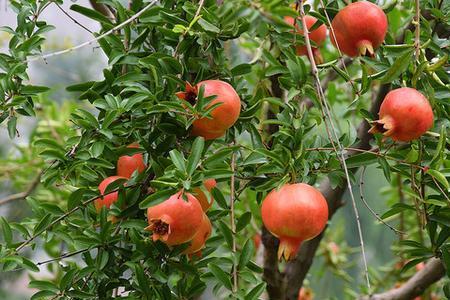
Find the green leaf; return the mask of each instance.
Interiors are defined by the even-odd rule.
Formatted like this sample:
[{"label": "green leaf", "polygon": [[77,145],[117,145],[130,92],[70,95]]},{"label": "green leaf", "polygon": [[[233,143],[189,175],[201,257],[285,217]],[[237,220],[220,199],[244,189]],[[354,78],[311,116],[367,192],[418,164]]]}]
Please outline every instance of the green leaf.
[{"label": "green leaf", "polygon": [[391,182],[390,166],[386,159],[382,157],[380,157],[379,156],[378,161],[383,171],[384,175],[388,182]]},{"label": "green leaf", "polygon": [[440,172],[436,170],[430,169],[426,172],[426,173],[431,176],[441,184],[445,187],[446,190],[450,189],[450,186],[448,181],[446,177]]},{"label": "green leaf", "polygon": [[45,230],[50,223],[51,223],[52,219],[52,214],[49,213],[45,215],[35,227],[33,233],[35,235],[38,233],[40,233]]},{"label": "green leaf", "polygon": [[8,120],[7,124],[8,132],[10,138],[13,139],[16,137],[17,130],[16,129],[17,117],[15,116],[11,116]]},{"label": "green leaf", "polygon": [[214,25],[210,23],[204,19],[202,18],[203,19],[199,19],[197,23],[206,31],[215,33],[219,33],[220,31],[220,29]]},{"label": "green leaf", "polygon": [[2,228],[4,242],[9,246],[12,240],[12,231],[10,226],[8,222],[4,217],[0,217],[0,221]]},{"label": "green leaf", "polygon": [[236,230],[236,232],[238,232],[245,228],[250,222],[252,217],[252,216],[251,212],[246,212],[240,216],[237,221]]},{"label": "green leaf", "polygon": [[400,76],[400,74],[404,72],[412,61],[411,57],[412,59],[413,50],[411,49],[398,58],[388,70],[386,74],[381,78],[381,82],[386,83],[392,82]]},{"label": "green leaf", "polygon": [[214,187],[211,191],[212,195],[213,198],[220,207],[224,209],[229,209],[228,205],[222,193],[219,189],[215,188]]},{"label": "green leaf", "polygon": [[197,137],[194,142],[191,151],[191,153],[188,159],[186,170],[189,177],[193,174],[197,167],[199,162],[200,162],[201,155],[203,151],[205,142],[203,137]]},{"label": "green leaf", "polygon": [[233,242],[232,243],[233,237],[232,239],[233,234],[231,230],[227,224],[221,220],[218,223],[218,227],[224,238],[227,243],[228,246],[231,250],[232,246]]},{"label": "green leaf", "polygon": [[246,295],[244,299],[247,300],[254,300],[258,299],[259,296],[265,291],[266,287],[266,283],[264,282],[259,284],[255,287]]},{"label": "green leaf", "polygon": [[376,155],[372,153],[368,152],[364,153],[353,155],[346,160],[347,167],[350,169],[351,168],[355,168],[357,167],[370,165],[377,162],[377,157]]},{"label": "green leaf", "polygon": [[240,256],[238,266],[239,269],[243,269],[248,263],[254,254],[255,249],[254,248],[254,244],[252,239],[248,239],[245,243],[240,254]]},{"label": "green leaf", "polygon": [[185,160],[182,154],[178,150],[174,149],[170,151],[169,154],[175,167],[184,174],[186,174],[186,169]]},{"label": "green leaf", "polygon": [[29,288],[35,288],[41,290],[47,290],[55,292],[59,292],[59,288],[53,283],[49,281],[33,280],[28,284]]},{"label": "green leaf", "polygon": [[139,205],[139,209],[144,209],[157,204],[167,199],[172,195],[175,193],[171,190],[162,190],[157,192],[156,192],[144,199]]},{"label": "green leaf", "polygon": [[231,73],[233,76],[237,76],[244,75],[250,73],[252,69],[252,65],[250,64],[244,63],[239,65],[238,65],[231,69]]},{"label": "green leaf", "polygon": [[219,282],[225,287],[230,290],[232,289],[231,281],[230,278],[230,274],[225,273],[220,267],[214,264],[208,264],[209,269],[210,271]]},{"label": "green leaf", "polygon": [[70,8],[70,9],[83,15],[91,19],[98,21],[98,22],[111,25],[111,21],[105,16],[101,13],[95,10],[82,6],[74,4]]},{"label": "green leaf", "polygon": [[103,153],[104,148],[105,144],[101,141],[98,141],[93,144],[91,149],[93,157],[97,158],[98,157]]}]

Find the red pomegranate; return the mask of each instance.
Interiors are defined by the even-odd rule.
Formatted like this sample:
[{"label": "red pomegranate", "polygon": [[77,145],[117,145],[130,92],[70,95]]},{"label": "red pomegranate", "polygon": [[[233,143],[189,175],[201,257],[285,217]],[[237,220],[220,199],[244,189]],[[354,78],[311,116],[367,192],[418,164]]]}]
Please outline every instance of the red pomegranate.
[{"label": "red pomegranate", "polygon": [[[336,41],[341,51],[349,56],[354,57],[360,55],[367,55],[374,56],[374,49],[378,48],[383,43],[387,30],[388,25],[386,16],[382,9],[375,4],[365,1],[358,1],[350,4],[338,12],[332,22],[331,41],[336,47]],[[335,38],[332,36],[334,31]]]},{"label": "red pomegranate", "polygon": [[[212,206],[214,199],[213,199],[211,194],[209,195],[210,197],[210,202],[208,199],[207,195],[203,192],[201,188],[197,187],[193,189],[193,194],[197,199],[202,207],[202,208],[204,212],[208,211],[211,206]],[[212,188],[216,187],[216,183],[217,184],[215,179],[207,179],[204,181],[204,185],[208,192],[211,192]]]},{"label": "red pomegranate", "polygon": [[186,254],[192,254],[196,253],[200,256],[201,256],[200,252],[202,248],[204,248],[206,242],[210,235],[211,235],[212,229],[211,223],[209,219],[206,214],[203,214],[203,217],[202,222],[200,226],[194,236],[190,242],[190,246],[183,252]]},{"label": "red pomegranate", "polygon": [[373,121],[373,127],[368,131],[371,133],[383,133],[384,137],[389,137],[396,141],[402,141],[407,142],[418,138],[432,127],[434,115],[431,107],[427,99],[419,92],[412,88],[399,88],[389,92],[384,99],[381,105],[379,113],[379,120]]},{"label": "red pomegranate", "polygon": [[313,300],[313,294],[311,289],[302,287],[299,291],[298,298],[298,300]]},{"label": "red pomegranate", "polygon": [[257,252],[261,244],[261,235],[258,233],[256,233],[252,238],[255,248],[255,249]]},{"label": "red pomegranate", "polygon": [[[310,32],[309,31],[309,36],[310,40],[314,41],[317,46],[320,46],[326,39],[327,30],[325,25],[323,24],[317,28]],[[317,47],[312,47],[314,58],[316,63],[319,64],[323,63],[323,59],[320,51]],[[305,17],[305,21],[307,25],[308,30],[316,23],[317,19],[314,17],[306,15]],[[308,55],[306,46],[300,45],[296,47],[297,55]],[[304,32],[299,24],[302,24],[301,19],[297,17],[297,21],[295,25],[297,33],[303,36]],[[294,18],[287,16],[283,19],[290,25],[294,25]]]},{"label": "red pomegranate", "polygon": [[204,87],[203,97],[217,96],[208,104],[207,108],[218,103],[222,103],[210,113],[211,118],[201,118],[194,121],[192,128],[192,135],[197,136],[201,136],[208,140],[217,138],[223,136],[226,130],[233,126],[239,117],[241,104],[239,96],[229,83],[219,80],[207,80],[199,83],[193,87],[188,82],[186,85],[185,92],[179,92],[175,95],[181,99],[188,101],[189,103],[194,104],[201,86]]},{"label": "red pomegranate", "polygon": [[[201,206],[198,201],[192,194],[179,192],[163,202],[154,206],[148,208],[147,213],[149,226],[145,229],[153,232],[152,237],[154,241],[160,240],[168,245],[177,245],[185,243],[192,239],[201,225],[203,218],[203,212]],[[186,201],[183,197],[187,198]]]},{"label": "red pomegranate", "polygon": [[103,206],[107,207],[105,208],[110,208],[111,205],[118,200],[118,191],[103,196],[106,189],[111,183],[119,179],[124,179],[126,180],[127,178],[120,176],[111,176],[106,178],[99,184],[98,188],[102,197],[96,199],[94,202],[97,212],[100,211]]},{"label": "red pomegranate", "polygon": [[266,228],[280,240],[278,254],[279,260],[283,256],[287,261],[295,256],[299,247],[302,242],[313,238],[321,233],[327,223],[328,217],[328,206],[326,201],[322,194],[315,188],[307,184],[301,183],[295,184],[285,184],[279,189],[274,189],[267,195],[262,204],[261,213],[263,222]]},{"label": "red pomegranate", "polygon": [[[141,153],[136,153],[138,154],[130,155],[132,156],[126,155],[119,157],[117,164],[117,174],[118,176],[122,176],[128,178],[130,178],[134,171],[136,170],[140,173],[144,171],[146,168],[146,164],[144,163],[143,154]],[[129,145],[128,148],[139,148],[139,144],[135,143]]]}]

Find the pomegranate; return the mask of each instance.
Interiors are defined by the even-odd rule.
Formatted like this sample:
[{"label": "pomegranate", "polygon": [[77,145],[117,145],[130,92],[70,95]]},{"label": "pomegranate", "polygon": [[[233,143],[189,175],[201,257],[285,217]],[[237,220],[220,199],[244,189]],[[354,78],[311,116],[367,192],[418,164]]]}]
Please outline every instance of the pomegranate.
[{"label": "pomegranate", "polygon": [[[197,199],[202,207],[203,211],[205,212],[209,210],[209,209],[212,205],[214,200],[210,194],[210,202],[208,199],[207,195],[203,192],[201,188],[197,187],[193,189],[193,194]],[[204,185],[208,192],[211,192],[212,188],[216,187],[216,183],[217,184],[215,179],[207,179],[204,181]]]},{"label": "pomegranate", "polygon": [[425,268],[425,263],[423,262],[421,262],[415,266],[416,271],[420,271]]},{"label": "pomegranate", "polygon": [[270,192],[263,201],[261,211],[262,219],[266,228],[280,240],[278,254],[279,260],[283,256],[287,261],[295,256],[300,245],[303,241],[311,239],[320,234],[326,225],[328,218],[328,206],[326,201],[322,194],[315,188],[307,184],[301,183],[295,184],[286,184],[277,190],[275,189]]},{"label": "pomegranate", "polygon": [[183,252],[186,254],[198,254],[198,256],[201,256],[200,252],[202,248],[204,248],[206,241],[209,237],[211,235],[212,229],[211,223],[209,219],[205,213],[203,213],[203,217],[202,222],[200,226],[194,236],[190,242],[190,246]]},{"label": "pomegranate", "polygon": [[192,104],[195,104],[200,87],[204,87],[203,97],[217,96],[208,104],[207,108],[218,103],[222,103],[210,113],[211,118],[199,118],[193,122],[191,135],[196,136],[201,136],[208,140],[214,139],[222,136],[225,134],[226,130],[232,127],[239,117],[241,104],[239,96],[229,83],[219,80],[207,80],[201,82],[194,86],[191,86],[188,82],[186,85],[185,92],[180,92],[176,93],[177,97],[187,101]]},{"label": "pomegranate", "polygon": [[[130,178],[134,171],[136,170],[140,173],[144,171],[146,168],[146,164],[144,163],[143,154],[141,153],[136,153],[138,154],[130,155],[132,156],[126,155],[119,157],[117,164],[117,174],[118,176],[122,176],[128,178]],[[139,144],[135,143],[129,145],[128,148],[139,148]]]},{"label": "pomegranate", "polygon": [[97,212],[99,212],[104,205],[106,208],[110,208],[111,205],[118,200],[118,191],[103,196],[106,189],[111,183],[119,179],[124,179],[126,180],[127,178],[120,176],[111,176],[106,178],[99,184],[98,188],[102,197],[96,199],[94,202]]},{"label": "pomegranate", "polygon": [[255,248],[255,249],[257,252],[261,244],[261,235],[258,233],[256,233],[252,238]]},{"label": "pomegranate", "polygon": [[[192,239],[201,225],[203,220],[203,212],[201,206],[198,201],[192,194],[179,192],[163,202],[154,206],[148,208],[147,213],[149,226],[145,229],[153,232],[152,233],[153,241],[160,240],[168,245],[177,245],[185,243]],[[187,200],[183,199],[183,195],[187,198]]]},{"label": "pomegranate", "polygon": [[298,300],[313,300],[313,294],[311,289],[302,287],[299,291],[298,298]]},{"label": "pomegranate", "polygon": [[[317,46],[319,46],[325,41],[327,32],[326,26],[323,24],[317,28],[310,32],[309,31],[309,36],[310,40],[314,41]],[[320,51],[317,47],[312,47],[312,51],[314,56],[315,63],[319,64],[323,63],[323,59]],[[308,30],[316,23],[317,19],[314,17],[306,15],[305,17],[305,21],[307,25]],[[302,45],[298,45],[296,48],[297,55],[308,55],[306,46]],[[299,17],[295,25],[297,34],[303,35],[304,33],[303,29],[300,28],[299,24],[302,24],[301,20]],[[294,18],[287,16],[283,19],[289,24],[294,26]]]},{"label": "pomegranate", "polygon": [[368,131],[371,133],[383,133],[384,137],[389,137],[396,141],[402,141],[407,142],[418,138],[432,127],[434,115],[431,107],[427,99],[419,92],[412,88],[400,88],[389,92],[384,99],[380,107],[379,116],[380,119],[373,122],[373,127]]},{"label": "pomegranate", "polygon": [[386,16],[382,9],[375,4],[365,1],[361,1],[352,3],[340,10],[334,18],[332,22],[331,40],[334,46],[336,46],[336,41],[341,51],[351,57],[362,55],[374,56],[374,49],[378,48],[383,43],[387,30],[388,25]]}]

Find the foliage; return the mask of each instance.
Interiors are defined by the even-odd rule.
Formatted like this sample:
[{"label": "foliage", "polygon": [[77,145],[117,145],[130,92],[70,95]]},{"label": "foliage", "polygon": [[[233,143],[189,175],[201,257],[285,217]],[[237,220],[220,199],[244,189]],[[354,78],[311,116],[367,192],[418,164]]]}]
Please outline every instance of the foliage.
[{"label": "foliage", "polygon": [[[32,215],[16,222],[1,218],[2,242],[0,246],[0,259],[3,271],[25,268],[34,273],[41,267],[29,259],[26,249],[43,248],[53,260],[47,264],[55,277],[50,281],[32,280],[29,286],[40,290],[32,298],[110,298],[119,287],[128,299],[191,299],[202,293],[210,283],[219,298],[259,299],[266,285],[261,276],[263,268],[254,261],[254,248],[251,238],[260,224],[259,204],[268,191],[288,182],[316,184],[328,178],[333,187],[345,186],[347,179],[327,134],[321,105],[307,59],[296,55],[293,43],[304,44],[304,39],[282,20],[285,15],[297,16],[298,12],[286,1],[225,1],[219,6],[215,0],[205,0],[198,15],[199,2],[182,0],[163,0],[147,9],[135,20],[97,42],[109,61],[102,80],[76,83],[66,89],[86,105],[56,107],[43,99],[50,87],[29,85],[28,59],[40,56],[46,32],[55,28],[38,17],[49,6],[63,1],[10,1],[17,14],[17,28],[2,27],[11,37],[8,54],[0,53],[0,122],[5,123],[11,140],[17,137],[17,126],[23,119],[18,116],[36,117],[40,120],[31,138],[31,149],[21,148],[21,158],[2,162],[1,167],[16,175],[10,178],[20,187],[26,186],[18,170],[31,166],[42,170],[42,187],[26,200]],[[389,18],[389,31],[384,44],[374,58],[360,57],[343,70],[336,50],[327,46],[322,50],[326,63],[318,66],[322,83],[332,74],[338,74],[327,84],[326,98],[333,111],[340,141],[347,150],[351,181],[356,184],[356,168],[375,165],[392,184],[385,193],[403,192],[403,199],[394,194],[389,209],[381,216],[384,220],[401,219],[408,236],[394,247],[404,265],[402,272],[431,257],[440,257],[450,270],[449,144],[448,133],[449,120],[448,40],[435,35],[438,24],[449,25],[449,4],[430,0],[420,4],[425,13],[420,23],[421,52],[416,62],[414,27],[407,28],[401,42],[396,35],[412,19],[413,1],[395,2],[383,7]],[[215,231],[199,259],[180,255],[185,246],[171,248],[150,239],[144,210],[179,190],[190,191],[208,178],[215,178],[219,186],[212,191],[215,203],[209,215]],[[377,119],[370,110],[371,101],[383,84],[392,88],[413,86],[427,96],[433,106],[435,122],[432,132],[411,143],[394,143],[377,134],[372,144],[374,150],[352,154],[350,150],[359,144],[358,123]],[[188,82],[195,83],[213,77],[232,83],[241,98],[243,108],[238,121],[223,138],[211,141],[190,137],[189,129],[196,116],[210,113],[202,103],[188,109],[174,96]],[[91,203],[98,195],[97,185],[106,177],[115,174],[115,164],[120,155],[144,152],[149,166],[143,174],[135,174],[119,192],[119,202],[108,211],[104,209],[98,214]],[[129,6],[114,0],[103,0],[102,4],[114,9],[114,20],[91,8],[73,4],[71,15],[81,14],[99,22],[102,33],[125,21],[148,5],[138,0],[130,1]],[[325,11],[317,1],[304,9],[327,25]],[[336,268],[336,263],[347,263],[346,257],[331,255],[327,266],[348,281],[348,275]],[[326,11],[331,19],[344,4],[340,1],[326,1]],[[233,270],[238,270],[239,288],[234,291]],[[116,224],[108,221],[107,214],[121,218]],[[141,149],[125,148],[134,141],[140,143]],[[76,255],[84,262],[70,260],[58,261]],[[201,99],[205,105],[211,99]]]}]

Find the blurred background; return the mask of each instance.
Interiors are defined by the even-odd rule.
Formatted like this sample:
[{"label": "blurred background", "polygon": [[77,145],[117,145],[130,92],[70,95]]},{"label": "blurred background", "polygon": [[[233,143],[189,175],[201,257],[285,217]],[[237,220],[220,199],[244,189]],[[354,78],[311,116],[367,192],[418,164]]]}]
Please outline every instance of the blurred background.
[{"label": "blurred background", "polygon": [[[72,129],[69,120],[70,113],[81,105],[90,108],[86,103],[74,99],[74,95],[65,91],[66,86],[90,80],[95,80],[102,76],[102,71],[107,65],[106,60],[95,44],[70,53],[30,64],[30,83],[34,85],[43,85],[51,87],[51,91],[43,96],[38,103],[43,113],[33,118],[20,118],[18,129],[21,137],[10,140],[5,126],[0,127],[0,199],[12,194],[23,192],[38,175],[44,166],[37,153],[33,151],[30,141],[36,132],[46,132],[56,139],[64,139]],[[327,299],[332,295],[338,300],[348,286],[354,287],[363,280],[362,265],[359,248],[359,242],[355,220],[349,197],[345,196],[346,205],[338,211],[328,229],[320,252],[307,279],[307,284],[313,291],[315,299]],[[395,263],[391,247],[393,240],[398,238],[389,228],[379,224],[364,206],[358,202],[362,223],[368,262],[372,267],[391,266]],[[52,4],[41,17],[49,23],[56,26],[56,30],[48,33],[43,53],[65,49],[90,39],[92,35],[63,14],[59,8]],[[390,200],[397,197],[395,187],[390,187],[381,170],[369,167],[365,174],[365,199],[375,211],[381,214],[386,211]],[[27,287],[30,275],[34,278],[49,278],[51,273],[45,265],[40,267],[40,272],[30,273],[20,271],[0,273],[0,299],[28,299],[35,291]],[[24,218],[31,212],[25,199],[11,202],[0,206],[0,215],[12,221]],[[0,26],[15,27],[16,15],[2,0],[0,7]],[[61,7],[75,17],[81,23],[92,31],[99,30],[98,24],[70,10],[71,2],[66,2]],[[53,197],[55,201],[65,201],[69,192],[62,189],[52,193],[37,189],[35,199]],[[2,52],[8,51],[7,45],[9,38],[8,34],[0,32],[0,47]],[[42,251],[29,258],[35,262],[42,261],[49,257]],[[75,1],[78,5],[89,6],[89,1]],[[355,185],[356,199],[359,200],[359,186]],[[347,105],[342,105],[341,112],[336,111],[337,115],[342,115]],[[19,163],[20,168],[14,167],[11,162]],[[330,89],[341,88],[332,83]],[[202,299],[213,299],[212,296],[205,295]],[[386,283],[393,286],[395,281]],[[359,182],[360,172],[356,177]]]}]

